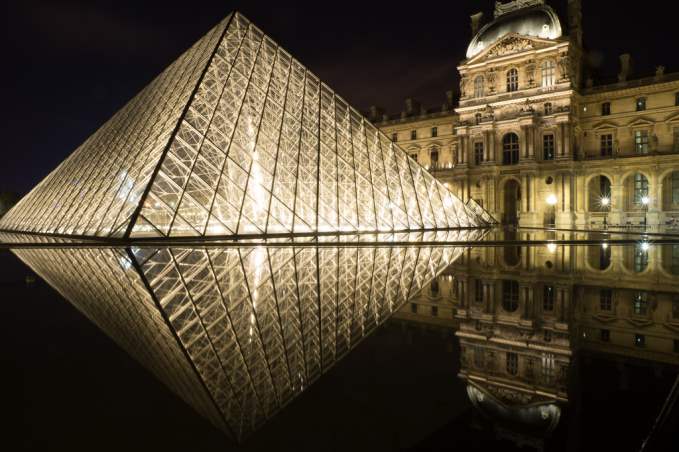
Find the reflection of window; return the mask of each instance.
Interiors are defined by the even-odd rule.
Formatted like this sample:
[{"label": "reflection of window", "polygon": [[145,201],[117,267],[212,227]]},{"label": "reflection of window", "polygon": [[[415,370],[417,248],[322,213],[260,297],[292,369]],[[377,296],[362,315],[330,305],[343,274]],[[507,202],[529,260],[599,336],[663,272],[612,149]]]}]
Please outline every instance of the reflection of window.
[{"label": "reflection of window", "polygon": [[518,70],[514,68],[510,69],[507,73],[507,91],[510,92],[517,91],[518,89]]},{"label": "reflection of window", "polygon": [[507,352],[506,355],[506,368],[507,372],[511,375],[516,375],[518,372],[518,355],[515,353],[511,352]]},{"label": "reflection of window", "polygon": [[649,135],[648,130],[636,130],[635,133],[635,149],[636,153],[640,154],[644,154],[648,153],[649,147]]},{"label": "reflection of window", "polygon": [[412,130],[411,133],[411,140],[413,140],[417,139],[417,132],[416,130]]},{"label": "reflection of window", "polygon": [[545,134],[543,137],[543,148],[544,160],[553,160],[555,152],[554,135],[552,134]]},{"label": "reflection of window", "polygon": [[544,293],[543,298],[543,310],[547,312],[552,312],[554,309],[554,303],[555,291],[553,286],[545,285],[543,293]]},{"label": "reflection of window", "polygon": [[510,280],[504,280],[502,283],[502,305],[504,310],[508,312],[513,312],[518,309],[519,289],[518,282]]},{"label": "reflection of window", "polygon": [[638,347],[644,347],[645,345],[645,336],[640,334],[635,334],[634,344]]},{"label": "reflection of window", "polygon": [[433,137],[437,137],[438,135],[438,131],[437,127],[432,127],[431,132],[431,136]]},{"label": "reflection of window", "polygon": [[551,103],[545,103],[544,106],[544,114],[547,115],[551,115],[553,111]]},{"label": "reflection of window", "polygon": [[648,265],[649,258],[647,249],[641,244],[636,244],[634,252],[634,271],[639,273],[644,271]]},{"label": "reflection of window", "polygon": [[503,138],[503,165],[513,165],[518,164],[519,160],[519,140],[518,136],[514,133],[507,133]]},{"label": "reflection of window", "polygon": [[601,329],[600,332],[600,340],[603,342],[609,342],[610,340],[610,330],[605,329]]},{"label": "reflection of window", "polygon": [[601,114],[602,116],[606,116],[611,114],[611,106],[610,102],[603,102],[601,106]]},{"label": "reflection of window", "polygon": [[671,200],[672,204],[679,204],[679,171],[676,171],[672,173],[671,178]]},{"label": "reflection of window", "polygon": [[607,157],[612,156],[613,150],[613,134],[602,134],[600,138],[600,152],[601,156]]},{"label": "reflection of window", "polygon": [[649,191],[648,180],[643,174],[637,173],[634,176],[634,204],[641,205],[642,203],[642,198],[648,196]]},{"label": "reflection of window", "polygon": [[474,80],[474,97],[480,98],[479,97],[484,97],[484,77],[479,75]]},{"label": "reflection of window", "polygon": [[475,279],[475,302],[478,303],[482,303],[483,301],[483,284],[481,280],[477,279],[476,281]]},{"label": "reflection of window", "polygon": [[670,273],[673,275],[679,275],[679,246],[678,244],[675,244],[671,245],[671,252]]},{"label": "reflection of window", "polygon": [[648,297],[646,292],[636,292],[634,296],[632,304],[633,308],[633,312],[635,315],[639,315],[643,316],[647,315],[648,309],[648,302],[647,297]]},{"label": "reflection of window", "polygon": [[646,110],[646,99],[645,97],[641,97],[636,99],[636,111],[642,111]]},{"label": "reflection of window", "polygon": [[474,145],[474,157],[476,166],[481,165],[482,161],[483,163],[484,155],[484,146],[483,142],[475,142]]},{"label": "reflection of window", "polygon": [[542,86],[545,87],[553,86],[555,82],[555,65],[554,61],[550,60],[545,60],[542,65]]},{"label": "reflection of window", "polygon": [[613,299],[612,289],[608,288],[601,288],[600,291],[600,310],[605,311],[611,311],[612,307],[612,297]]}]

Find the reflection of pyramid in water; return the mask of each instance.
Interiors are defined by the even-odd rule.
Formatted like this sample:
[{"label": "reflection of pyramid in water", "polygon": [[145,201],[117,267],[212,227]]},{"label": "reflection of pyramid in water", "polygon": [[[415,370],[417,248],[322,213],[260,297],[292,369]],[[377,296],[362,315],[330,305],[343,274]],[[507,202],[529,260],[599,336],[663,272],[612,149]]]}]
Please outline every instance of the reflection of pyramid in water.
[{"label": "reflection of pyramid in water", "polygon": [[350,231],[390,231],[483,226],[487,222],[455,196],[291,56],[236,12],[225,19],[178,59],[65,160],[0,221],[0,229],[55,234],[108,237],[236,235]]},{"label": "reflection of pyramid in water", "polygon": [[[297,396],[464,252],[465,247],[421,246],[389,246],[344,243],[194,248],[95,248],[17,249],[13,252],[198,412],[235,439],[242,439]],[[432,231],[415,237],[404,234],[384,238],[385,241],[421,240],[425,241],[478,240],[483,231]]]}]

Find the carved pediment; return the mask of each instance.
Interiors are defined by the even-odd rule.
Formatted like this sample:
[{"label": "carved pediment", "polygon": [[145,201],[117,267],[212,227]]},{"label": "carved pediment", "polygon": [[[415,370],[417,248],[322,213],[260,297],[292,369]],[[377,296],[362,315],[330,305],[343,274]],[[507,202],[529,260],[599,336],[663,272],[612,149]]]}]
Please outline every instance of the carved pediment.
[{"label": "carved pediment", "polygon": [[467,63],[476,62],[483,59],[487,59],[532,50],[540,49],[555,45],[554,42],[540,38],[523,36],[517,33],[510,33],[491,45],[486,49],[477,55],[471,58]]}]

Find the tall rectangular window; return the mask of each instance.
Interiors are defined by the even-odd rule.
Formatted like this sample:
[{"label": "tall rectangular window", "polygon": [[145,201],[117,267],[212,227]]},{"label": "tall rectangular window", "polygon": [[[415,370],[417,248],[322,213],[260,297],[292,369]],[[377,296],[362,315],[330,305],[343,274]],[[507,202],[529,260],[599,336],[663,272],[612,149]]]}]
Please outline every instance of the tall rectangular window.
[{"label": "tall rectangular window", "polygon": [[647,315],[648,309],[648,296],[646,292],[636,292],[633,299],[632,305],[634,314],[637,315],[643,316]]},{"label": "tall rectangular window", "polygon": [[601,104],[601,114],[602,116],[606,116],[611,114],[611,106],[610,102],[605,102]]},{"label": "tall rectangular window", "polygon": [[675,127],[673,130],[673,148],[674,152],[679,152],[679,127]]},{"label": "tall rectangular window", "polygon": [[554,61],[550,60],[545,60],[542,65],[542,87],[548,87],[553,86],[555,82],[555,69],[556,65]]},{"label": "tall rectangular window", "polygon": [[634,204],[639,205],[639,206],[643,204],[643,198],[648,196],[649,190],[648,180],[643,174],[639,173],[635,173],[634,178]]},{"label": "tall rectangular window", "polygon": [[433,137],[437,137],[438,135],[438,131],[437,127],[432,127],[431,132],[431,136]]},{"label": "tall rectangular window", "polygon": [[675,94],[675,106],[679,106],[679,92],[678,92],[676,93]]},{"label": "tall rectangular window", "polygon": [[482,303],[483,301],[483,283],[481,280],[477,279],[475,281],[475,302],[478,303]]},{"label": "tall rectangular window", "polygon": [[[679,275],[679,244],[672,244],[671,254],[670,271],[672,275]],[[676,301],[673,303],[679,305],[679,301]],[[673,304],[673,312],[675,308]],[[674,317],[679,319],[679,317]]]},{"label": "tall rectangular window", "polygon": [[416,140],[417,138],[417,132],[416,130],[412,130],[411,133],[411,140]]},{"label": "tall rectangular window", "polygon": [[601,288],[600,291],[600,311],[612,311],[612,300],[613,296],[612,289],[608,288]]},{"label": "tall rectangular window", "polygon": [[600,137],[600,153],[602,157],[608,157],[612,156],[613,150],[613,134],[602,134]]},{"label": "tall rectangular window", "polygon": [[647,154],[649,149],[649,135],[648,130],[636,130],[635,133],[635,149],[637,154]]},{"label": "tall rectangular window", "polygon": [[518,70],[514,68],[511,68],[507,73],[507,92],[511,92],[519,90],[518,89]]},{"label": "tall rectangular window", "polygon": [[641,97],[636,99],[636,111],[642,111],[646,110],[646,99],[645,97]]},{"label": "tall rectangular window", "polygon": [[395,131],[393,134],[392,132],[392,140],[393,142],[397,142],[398,140],[398,135]]},{"label": "tall rectangular window", "polygon": [[679,205],[679,171],[673,171],[671,178],[671,200],[672,204]]},{"label": "tall rectangular window", "polygon": [[506,368],[507,372],[511,375],[516,375],[518,372],[518,356],[516,353],[512,352],[507,352],[506,355]]},{"label": "tall rectangular window", "polygon": [[483,142],[475,142],[474,145],[474,155],[475,165],[481,165],[484,159],[484,146]]},{"label": "tall rectangular window", "polygon": [[439,152],[436,150],[430,152],[430,156],[431,168],[434,169],[438,167],[439,159]]},{"label": "tall rectangular window", "polygon": [[553,286],[549,285],[545,285],[543,293],[543,311],[547,312],[551,312],[554,310],[554,306],[555,290]]},{"label": "tall rectangular window", "polygon": [[543,150],[544,160],[554,160],[555,153],[555,149],[554,134],[545,134],[543,137]]}]

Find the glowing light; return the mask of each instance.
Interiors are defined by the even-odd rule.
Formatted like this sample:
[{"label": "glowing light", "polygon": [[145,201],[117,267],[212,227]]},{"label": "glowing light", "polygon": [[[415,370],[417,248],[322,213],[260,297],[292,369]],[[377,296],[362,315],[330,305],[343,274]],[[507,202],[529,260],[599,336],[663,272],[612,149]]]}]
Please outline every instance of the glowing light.
[{"label": "glowing light", "polygon": [[557,204],[558,200],[556,196],[557,195],[551,194],[547,196],[546,201],[548,205],[553,206]]},{"label": "glowing light", "polygon": [[610,202],[610,198],[606,197],[602,197],[600,202],[603,207],[605,207],[609,206]]},{"label": "glowing light", "polygon": [[641,242],[640,247],[641,251],[646,252],[650,249],[650,243],[646,241],[642,241],[644,242]]},{"label": "glowing light", "polygon": [[601,246],[604,250],[608,249],[609,246],[607,242],[603,242]]},{"label": "glowing light", "polygon": [[650,202],[650,198],[647,196],[643,196],[641,199],[641,203],[645,206],[649,204]]},{"label": "glowing light", "polygon": [[551,242],[547,244],[547,248],[550,253],[555,253],[557,249],[557,245],[558,244]]}]

